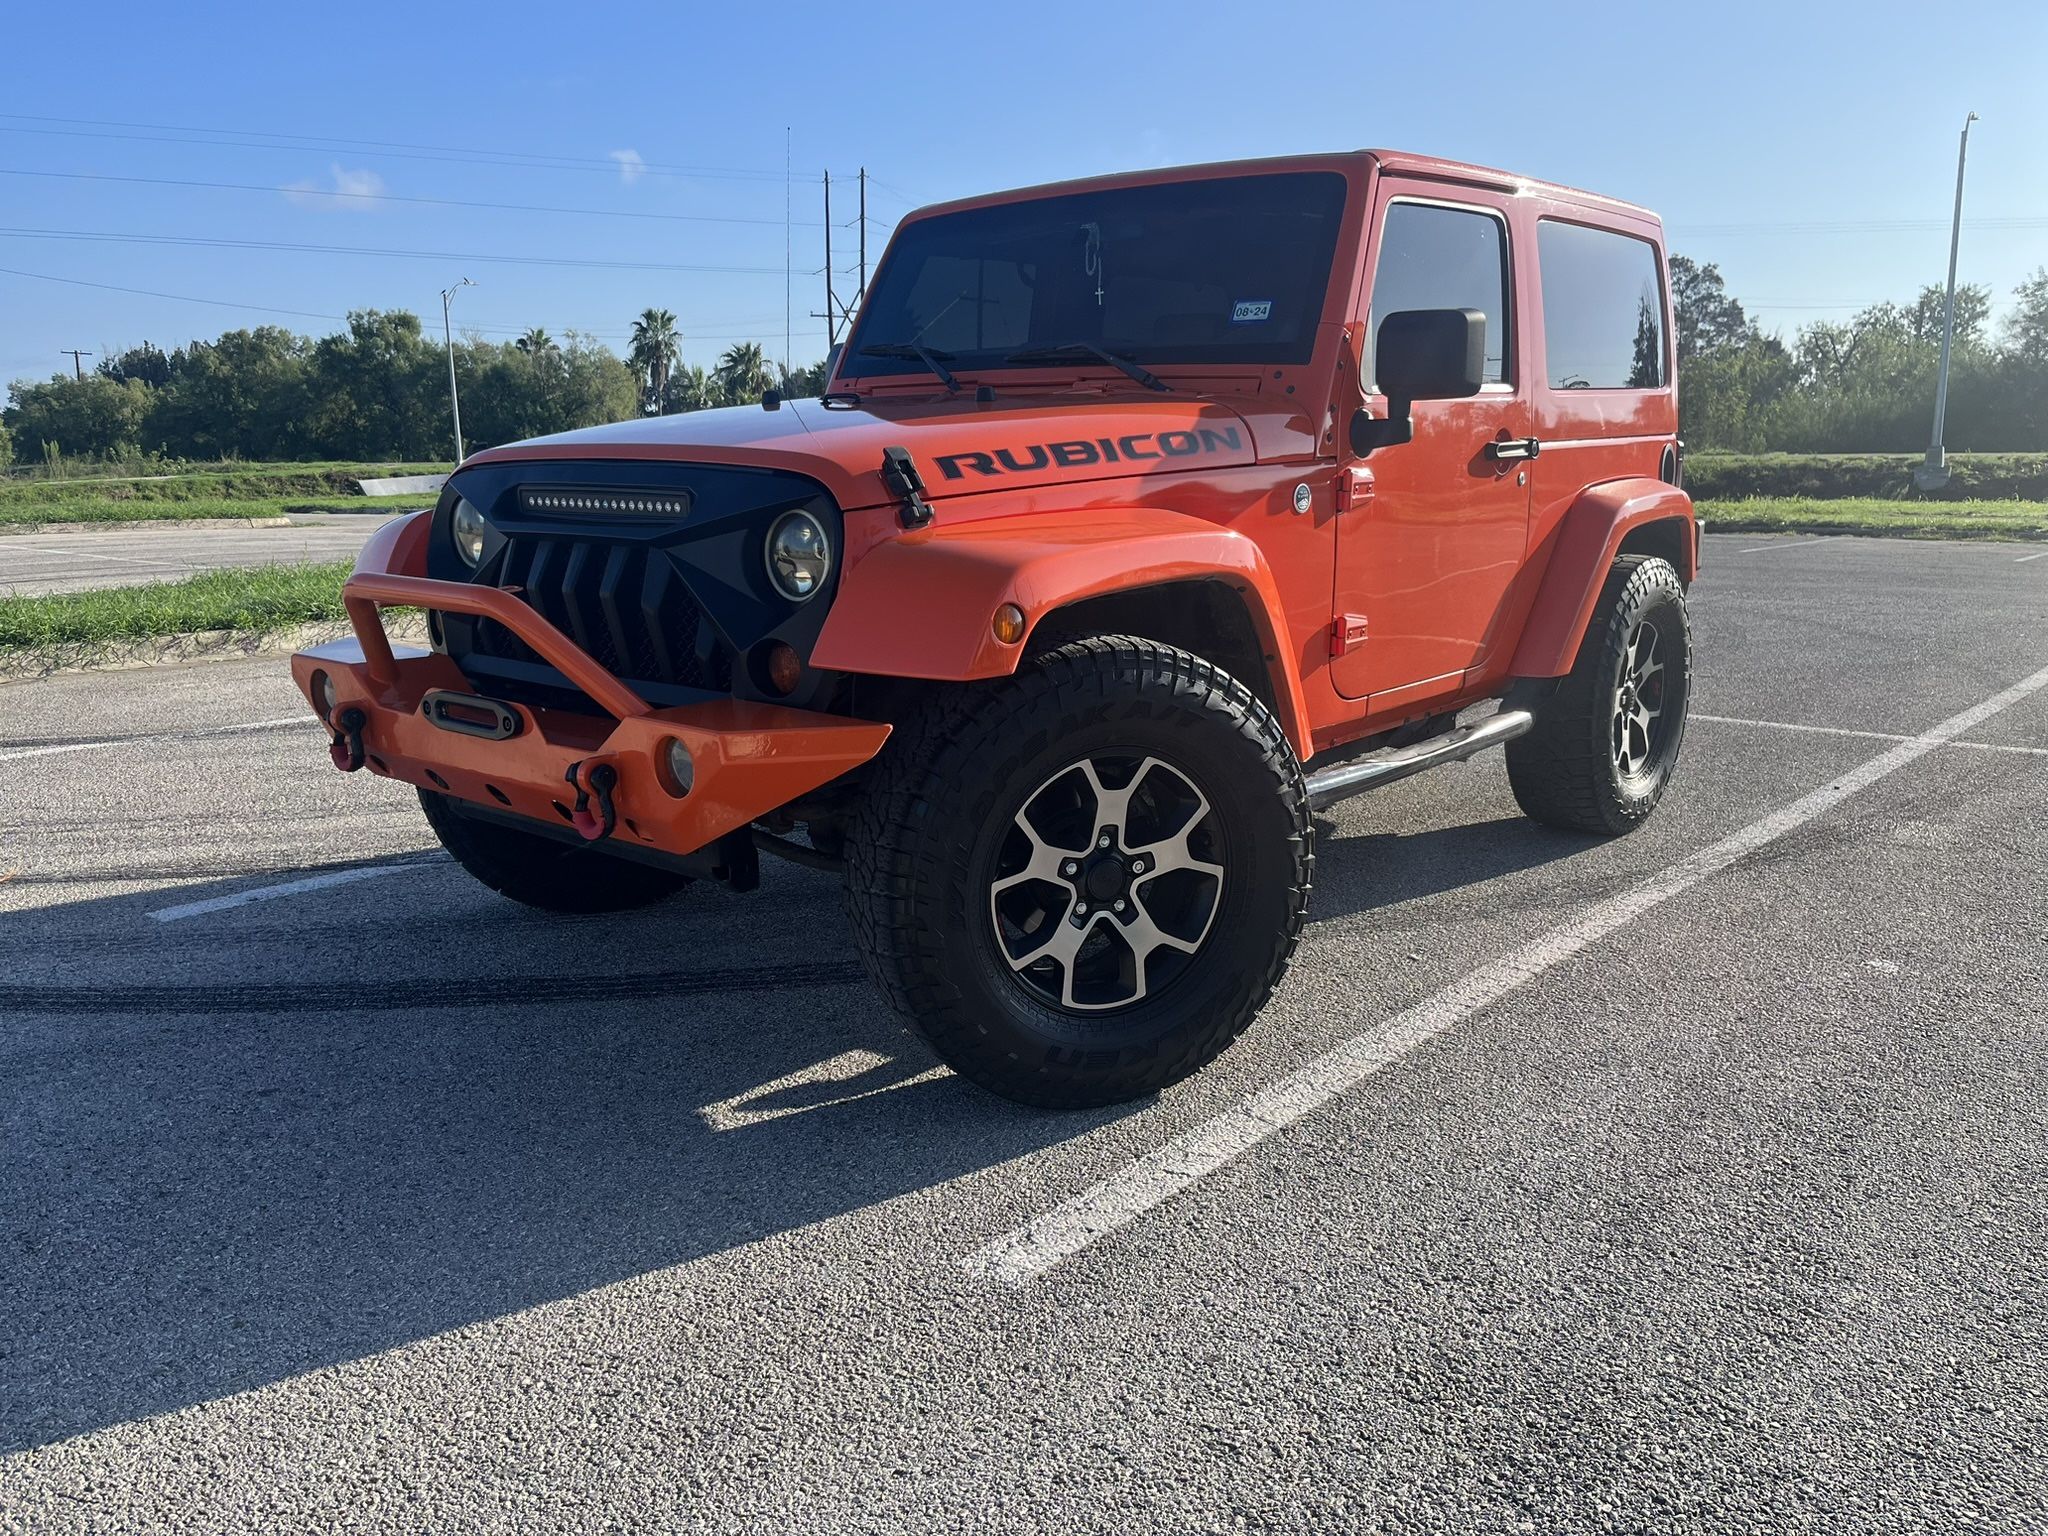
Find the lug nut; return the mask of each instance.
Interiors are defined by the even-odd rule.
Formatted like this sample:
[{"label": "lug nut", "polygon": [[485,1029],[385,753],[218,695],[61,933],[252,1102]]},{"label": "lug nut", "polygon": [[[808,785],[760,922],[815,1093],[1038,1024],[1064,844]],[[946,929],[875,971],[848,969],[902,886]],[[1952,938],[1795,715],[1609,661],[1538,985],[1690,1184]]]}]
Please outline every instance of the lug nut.
[{"label": "lug nut", "polygon": [[1107,848],[1111,845],[1112,838],[1108,833],[1103,833],[1098,840],[1098,847]]},{"label": "lug nut", "polygon": [[1074,910],[1077,917],[1082,917],[1086,916],[1088,909],[1085,903],[1077,903]]},{"label": "lug nut", "polygon": [[1114,902],[1114,911],[1120,913],[1126,909],[1126,901],[1119,899]]},{"label": "lug nut", "polygon": [[1074,861],[1065,861],[1062,867],[1063,874],[1071,876],[1078,872],[1078,864]]},{"label": "lug nut", "polygon": [[1134,859],[1131,864],[1131,869],[1134,874],[1142,874],[1146,869],[1145,861],[1141,859]]}]

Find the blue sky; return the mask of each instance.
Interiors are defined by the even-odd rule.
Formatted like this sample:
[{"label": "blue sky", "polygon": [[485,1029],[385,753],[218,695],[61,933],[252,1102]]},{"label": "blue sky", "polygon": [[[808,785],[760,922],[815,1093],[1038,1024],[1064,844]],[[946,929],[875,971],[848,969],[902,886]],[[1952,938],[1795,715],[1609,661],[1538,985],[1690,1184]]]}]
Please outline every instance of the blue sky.
[{"label": "blue sky", "polygon": [[457,323],[508,336],[531,324],[590,331],[618,348],[633,315],[650,304],[676,310],[697,364],[743,336],[784,351],[785,127],[795,174],[793,351],[798,362],[822,355],[820,170],[834,172],[835,263],[853,263],[854,172],[870,169],[870,256],[914,204],[989,189],[1148,165],[1384,144],[1488,163],[1641,201],[1665,215],[1674,249],[1715,263],[1768,327],[1786,329],[1912,292],[1943,275],[1958,126],[1976,109],[1961,275],[2004,292],[2048,258],[2047,6],[2037,0],[1950,4],[1777,4],[1397,7],[1285,4],[1066,5],[658,6],[206,5],[119,4],[21,7],[8,21],[0,121],[0,269],[218,301],[211,305],[0,274],[0,381],[70,367],[57,349],[178,343],[266,320],[320,335],[351,307],[438,309],[438,290],[466,274]]}]

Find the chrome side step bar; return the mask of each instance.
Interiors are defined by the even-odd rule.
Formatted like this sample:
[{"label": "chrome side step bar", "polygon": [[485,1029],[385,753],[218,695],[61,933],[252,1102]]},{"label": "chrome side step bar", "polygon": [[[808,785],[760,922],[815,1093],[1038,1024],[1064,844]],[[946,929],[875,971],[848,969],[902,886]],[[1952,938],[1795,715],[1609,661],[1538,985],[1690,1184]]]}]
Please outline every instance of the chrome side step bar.
[{"label": "chrome side step bar", "polygon": [[1461,760],[1525,734],[1534,724],[1534,715],[1527,710],[1503,709],[1492,716],[1408,747],[1337,764],[1308,774],[1306,781],[1312,808],[1319,809],[1351,796],[1415,774],[1438,765]]}]

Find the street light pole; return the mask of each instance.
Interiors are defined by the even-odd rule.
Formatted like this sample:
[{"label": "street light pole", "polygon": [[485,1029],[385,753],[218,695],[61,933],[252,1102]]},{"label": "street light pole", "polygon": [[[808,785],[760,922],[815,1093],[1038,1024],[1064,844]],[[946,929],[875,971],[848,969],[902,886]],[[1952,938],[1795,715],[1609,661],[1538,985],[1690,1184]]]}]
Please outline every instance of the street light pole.
[{"label": "street light pole", "polygon": [[1955,313],[1956,280],[1966,157],[1970,125],[1979,119],[1973,110],[1967,114],[1960,138],[1942,342],[1931,442],[1924,461],[1914,478],[1917,486],[1924,490],[1940,489],[1949,479],[1944,442],[1945,413],[1950,371]]},{"label": "street light pole", "polygon": [[444,340],[447,354],[455,445],[455,464],[460,467],[464,454],[455,365],[452,344],[452,328],[450,318],[450,307],[454,296],[462,287],[475,286],[474,281],[464,276],[457,284],[441,291],[444,316]]}]

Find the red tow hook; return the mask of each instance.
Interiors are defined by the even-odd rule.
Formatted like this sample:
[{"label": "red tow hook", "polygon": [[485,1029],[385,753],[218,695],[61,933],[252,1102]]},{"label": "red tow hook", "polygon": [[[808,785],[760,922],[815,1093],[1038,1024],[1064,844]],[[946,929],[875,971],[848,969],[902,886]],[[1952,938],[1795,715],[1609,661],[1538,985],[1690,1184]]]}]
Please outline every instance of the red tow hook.
[{"label": "red tow hook", "polygon": [[[610,762],[589,764],[579,761],[570,766],[565,777],[577,792],[570,820],[577,832],[586,840],[595,841],[609,837],[616,828],[617,816],[612,796],[618,782],[618,772]],[[590,809],[593,798],[596,803],[596,811]]]},{"label": "red tow hook", "polygon": [[344,772],[359,771],[367,760],[361,734],[367,718],[361,709],[351,708],[341,713],[336,723],[339,727],[330,742],[330,756],[336,768]]}]

